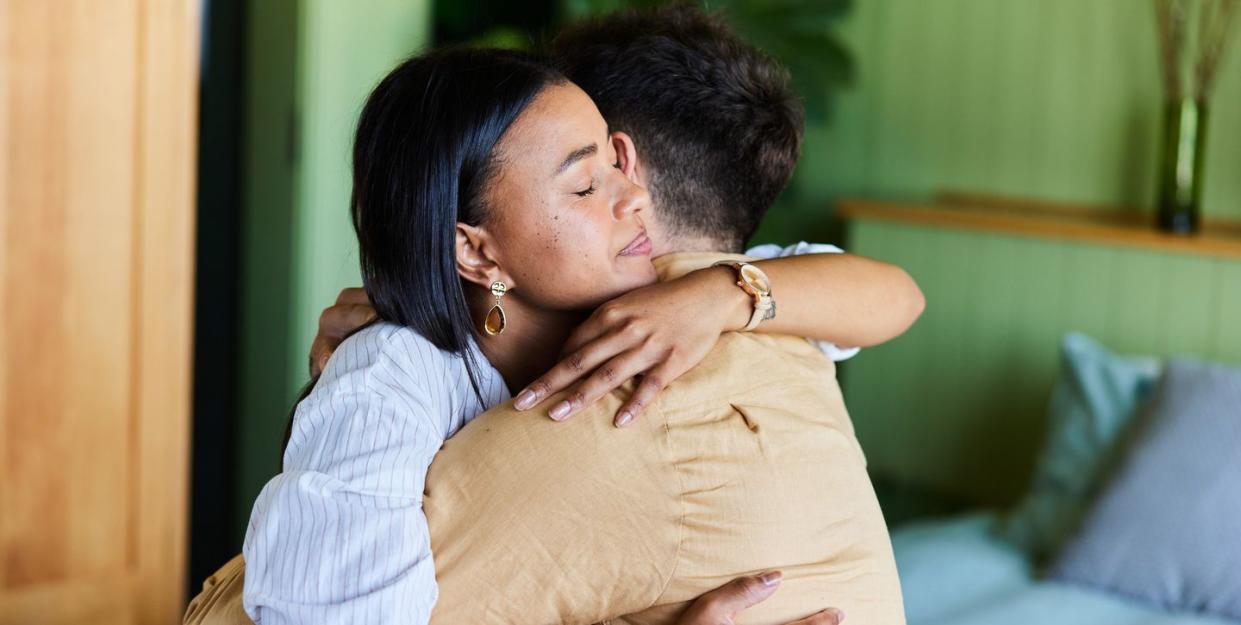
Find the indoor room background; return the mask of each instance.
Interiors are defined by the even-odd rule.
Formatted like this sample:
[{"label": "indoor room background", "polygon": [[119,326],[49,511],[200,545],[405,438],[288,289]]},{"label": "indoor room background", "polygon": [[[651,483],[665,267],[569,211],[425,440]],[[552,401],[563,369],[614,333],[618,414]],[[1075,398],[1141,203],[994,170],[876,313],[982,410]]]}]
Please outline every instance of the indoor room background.
[{"label": "indoor room background", "polygon": [[[1043,203],[1142,216],[1155,212],[1164,101],[1155,15],[1150,3],[1133,0],[935,0],[869,0],[804,3],[823,27],[822,47],[789,51],[799,88],[811,87],[804,153],[790,187],[754,242],[825,241],[902,265],[920,282],[929,303],[926,314],[906,336],[843,365],[841,375],[852,413],[891,517],[960,505],[1012,503],[1033,467],[1061,335],[1080,330],[1121,352],[1241,360],[1241,274],[1236,259],[1110,244],[1082,245],[999,230],[949,229],[868,219],[844,220],[837,203],[850,198],[919,203],[958,193],[973,202]],[[214,172],[236,166],[236,198],[202,198],[200,229],[235,210],[236,280],[225,280],[231,298],[199,290],[198,317],[235,324],[227,341],[199,341],[199,359],[207,349],[229,350],[228,357],[199,369],[197,427],[233,428],[216,448],[196,455],[196,479],[217,479],[208,520],[196,513],[197,527],[218,537],[194,569],[203,575],[237,549],[254,496],[278,466],[280,441],[293,400],[308,378],[306,356],[320,313],[343,287],[359,285],[356,251],[346,210],[349,192],[348,148],[357,112],[370,87],[399,59],[435,43],[468,41],[523,47],[536,44],[562,20],[625,6],[623,2],[467,3],[381,0],[353,3],[285,0],[243,4],[213,0],[212,12],[230,13],[237,24],[206,44],[208,62],[218,56],[233,64],[234,129],[204,135],[204,151],[214,141],[235,141],[238,159],[203,160],[205,195]],[[1201,207],[1207,220],[1241,220],[1241,66],[1233,49],[1212,99]],[[220,254],[204,243],[199,250],[200,290]],[[742,15],[764,2],[731,2]],[[738,22],[743,33],[776,26]],[[795,70],[817,61],[810,81]]]},{"label": "indoor room background", "polygon": [[[1095,538],[1033,543],[1055,487],[1084,509],[1113,496],[1098,466],[1120,466],[1138,419],[1194,402],[1165,389],[1182,356],[1208,370],[1194,380],[1241,377],[1241,0],[712,0],[742,34],[786,63],[808,110],[803,152],[793,180],[751,243],[823,242],[905,267],[926,295],[926,312],[906,334],[840,365],[841,385],[896,547],[911,625],[1030,622],[1207,625],[1241,618],[1241,587],[1205,592],[1189,607],[1167,599],[1118,603],[1092,591],[1049,589],[1042,580],[1052,558]],[[281,443],[296,397],[309,380],[308,353],[321,313],[344,287],[361,285],[350,215],[350,140],[369,89],[399,61],[437,44],[458,43],[534,48],[564,22],[658,0],[10,0],[0,3],[0,277],[8,294],[0,318],[0,623],[172,623],[209,574],[239,552],[254,498],[280,467]],[[1231,16],[1209,97],[1169,98],[1167,28],[1158,7],[1215,6],[1221,13],[1186,21],[1190,48]],[[1194,589],[1194,561],[1149,567]],[[1202,224],[1195,234],[1172,234],[1157,227],[1165,215]],[[1241,559],[1236,533],[1213,550]],[[1188,519],[1238,518],[1202,507]],[[1241,480],[1220,480],[1214,486],[1241,493]],[[1241,424],[1241,398],[1224,410]],[[1179,490],[1161,482],[1153,497]],[[1182,63],[1191,82],[1201,68]]]}]

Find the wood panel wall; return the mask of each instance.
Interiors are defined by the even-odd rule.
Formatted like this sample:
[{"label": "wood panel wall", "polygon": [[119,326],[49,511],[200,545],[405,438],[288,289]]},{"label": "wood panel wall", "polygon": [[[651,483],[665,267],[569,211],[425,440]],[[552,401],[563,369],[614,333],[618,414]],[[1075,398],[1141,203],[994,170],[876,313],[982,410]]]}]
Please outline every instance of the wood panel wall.
[{"label": "wood panel wall", "polygon": [[0,623],[172,623],[184,609],[188,448],[198,5],[186,0],[10,0],[0,6],[0,275],[4,303],[0,315]]}]

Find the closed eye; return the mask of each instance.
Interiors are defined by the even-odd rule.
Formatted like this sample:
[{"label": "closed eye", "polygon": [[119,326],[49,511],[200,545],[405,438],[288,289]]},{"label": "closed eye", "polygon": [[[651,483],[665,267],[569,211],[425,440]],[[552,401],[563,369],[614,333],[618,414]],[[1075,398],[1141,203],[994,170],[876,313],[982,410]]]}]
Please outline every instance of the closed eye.
[{"label": "closed eye", "polygon": [[595,193],[596,187],[593,182],[590,187],[582,191],[574,192],[574,194],[578,196],[583,198]]}]

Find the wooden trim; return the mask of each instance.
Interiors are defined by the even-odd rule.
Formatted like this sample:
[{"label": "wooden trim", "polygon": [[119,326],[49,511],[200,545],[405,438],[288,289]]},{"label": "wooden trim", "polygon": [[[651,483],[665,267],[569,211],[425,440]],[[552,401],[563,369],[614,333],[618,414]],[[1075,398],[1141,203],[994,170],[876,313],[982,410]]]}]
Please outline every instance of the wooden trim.
[{"label": "wooden trim", "polygon": [[934,203],[900,202],[860,199],[838,200],[836,212],[842,219],[884,221],[983,231],[1051,239],[1082,241],[1112,246],[1120,246],[1216,257],[1241,258],[1241,222],[1206,220],[1202,232],[1191,236],[1167,234],[1154,228],[1152,216],[1149,212],[952,193],[944,193]]},{"label": "wooden trim", "polygon": [[21,0],[0,3],[0,218],[0,286],[11,295],[0,308],[0,592],[0,623],[157,625],[180,622],[185,606],[186,521],[188,505],[191,343],[193,289],[194,205],[200,0]]},{"label": "wooden trim", "polygon": [[142,366],[133,372],[139,378],[137,449],[140,480],[137,491],[143,506],[136,520],[138,572],[135,622],[144,625],[177,622],[184,613],[188,538],[190,406],[191,392],[195,183],[200,6],[198,0],[142,0],[141,9],[141,59],[138,104],[142,117],[139,130],[138,229],[140,288],[135,301],[142,324],[137,349]]}]

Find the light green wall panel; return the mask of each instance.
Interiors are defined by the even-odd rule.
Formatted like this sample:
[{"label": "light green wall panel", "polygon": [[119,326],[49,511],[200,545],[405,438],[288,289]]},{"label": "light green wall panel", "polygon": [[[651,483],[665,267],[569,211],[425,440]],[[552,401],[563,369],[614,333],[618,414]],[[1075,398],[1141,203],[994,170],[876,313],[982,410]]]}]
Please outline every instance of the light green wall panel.
[{"label": "light green wall panel", "polygon": [[1215,304],[1211,313],[1212,336],[1211,340],[1212,356],[1217,359],[1236,357],[1237,352],[1241,350],[1241,316],[1236,312],[1241,310],[1241,265],[1230,263],[1219,263],[1216,268]]},{"label": "light green wall panel", "polygon": [[[1156,30],[1149,0],[866,0],[857,2],[839,31],[856,61],[856,84],[834,95],[835,111],[828,124],[808,126],[804,152],[795,179],[796,195],[805,201],[774,211],[758,238],[779,241],[822,234],[832,198],[844,196],[922,198],[947,189],[1055,200],[1153,208],[1162,101]],[[1232,45],[1222,63],[1210,120],[1203,203],[1207,216],[1241,219],[1241,45]]]},{"label": "light green wall panel", "polygon": [[340,289],[361,284],[356,242],[348,212],[351,189],[351,155],[353,134],[360,109],[371,89],[401,60],[421,49],[428,40],[430,0],[303,0],[299,102],[302,139],[301,164],[298,170],[294,260],[295,296],[291,319],[293,334],[289,388],[296,389],[306,382],[307,349],[316,333],[320,310],[333,302]]},{"label": "light green wall panel", "polygon": [[248,4],[250,20],[247,87],[246,190],[243,280],[243,362],[239,372],[242,410],[239,436],[242,462],[239,474],[237,523],[243,528],[258,489],[279,470],[279,446],[288,413],[299,389],[308,380],[307,355],[321,309],[331,304],[341,287],[360,285],[356,243],[348,216],[352,135],[360,108],[372,87],[402,59],[420,50],[428,40],[430,0],[266,0]]},{"label": "light green wall panel", "polygon": [[851,224],[849,244],[854,252],[900,264],[919,282],[928,303],[922,318],[901,338],[863,352],[844,365],[842,378],[849,407],[873,475],[880,480],[919,487],[959,500],[988,504],[1007,504],[1023,491],[1044,435],[1046,403],[1057,371],[1058,343],[1065,332],[1083,331],[1119,352],[1163,356],[1187,355],[1241,364],[1241,260],[1151,251],[1105,245],[909,224],[861,220]]}]

